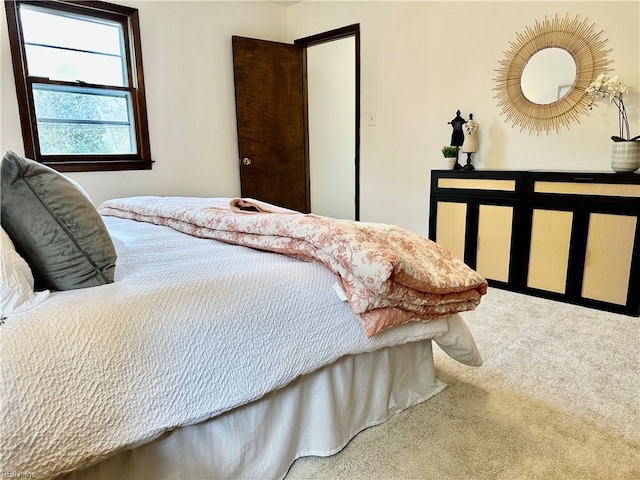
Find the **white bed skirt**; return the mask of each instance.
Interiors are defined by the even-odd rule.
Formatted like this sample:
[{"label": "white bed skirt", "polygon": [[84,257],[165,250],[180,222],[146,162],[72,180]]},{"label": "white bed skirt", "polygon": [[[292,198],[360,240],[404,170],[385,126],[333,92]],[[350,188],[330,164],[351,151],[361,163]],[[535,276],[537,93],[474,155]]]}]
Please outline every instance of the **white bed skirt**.
[{"label": "white bed skirt", "polygon": [[439,393],[446,386],[435,377],[431,340],[424,340],[353,356],[346,356],[310,375],[301,377],[287,386],[256,401],[199,424],[176,429],[147,444],[120,453],[86,469],[62,477],[68,480],[93,479],[225,479],[282,479],[296,459],[305,456],[327,456],[337,453],[359,432],[368,427],[382,423],[392,416]]}]

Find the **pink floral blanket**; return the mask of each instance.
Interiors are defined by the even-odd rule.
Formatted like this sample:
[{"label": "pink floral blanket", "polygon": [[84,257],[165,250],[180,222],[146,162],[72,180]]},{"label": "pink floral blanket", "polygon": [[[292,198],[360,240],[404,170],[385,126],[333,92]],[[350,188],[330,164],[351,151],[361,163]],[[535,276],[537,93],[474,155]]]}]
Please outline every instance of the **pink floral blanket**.
[{"label": "pink floral blanket", "polygon": [[99,206],[99,214],[130,219],[168,226],[191,235],[283,254],[305,260],[320,262],[338,275],[349,305],[361,320],[366,335],[370,337],[392,326],[415,321],[427,321],[445,315],[474,309],[488,289],[486,280],[441,246],[422,236],[392,225],[341,220],[288,210],[251,199],[176,197],[153,197],[145,196],[106,201]]}]

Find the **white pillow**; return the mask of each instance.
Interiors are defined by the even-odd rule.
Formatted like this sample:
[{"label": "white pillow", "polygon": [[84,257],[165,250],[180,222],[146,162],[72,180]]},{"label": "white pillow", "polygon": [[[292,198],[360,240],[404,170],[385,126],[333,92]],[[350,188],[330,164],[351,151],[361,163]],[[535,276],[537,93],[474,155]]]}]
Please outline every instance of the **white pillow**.
[{"label": "white pillow", "polygon": [[34,292],[34,279],[30,268],[26,261],[17,253],[12,241],[2,227],[0,227],[0,312],[1,316],[25,311],[37,305],[46,299],[50,291]]},{"label": "white pillow", "polygon": [[446,316],[448,324],[448,331],[442,335],[434,339],[441,349],[453,358],[466,365],[479,367],[483,364],[483,360],[472,335],[459,313]]}]

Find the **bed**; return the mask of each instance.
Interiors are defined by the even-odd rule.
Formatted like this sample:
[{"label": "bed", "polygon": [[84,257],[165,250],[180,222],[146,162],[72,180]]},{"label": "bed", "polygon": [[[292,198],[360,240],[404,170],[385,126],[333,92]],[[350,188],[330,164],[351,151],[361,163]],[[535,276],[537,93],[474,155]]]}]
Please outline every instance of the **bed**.
[{"label": "bed", "polygon": [[[424,322],[404,323],[368,336],[340,287],[340,276],[321,263],[186,234],[168,226],[105,215],[100,218],[118,255],[112,283],[60,291],[32,292],[29,307],[3,316],[0,332],[0,351],[2,355],[1,469],[15,476],[45,478],[63,476],[68,479],[101,478],[283,478],[296,458],[308,455],[331,455],[342,449],[355,434],[439,393],[445,387],[435,376],[431,341],[436,342],[454,359],[475,367],[483,363],[469,330],[457,312]],[[3,177],[3,202],[8,191]],[[4,240],[3,255],[11,248]],[[9,214],[3,209],[3,227]]]}]

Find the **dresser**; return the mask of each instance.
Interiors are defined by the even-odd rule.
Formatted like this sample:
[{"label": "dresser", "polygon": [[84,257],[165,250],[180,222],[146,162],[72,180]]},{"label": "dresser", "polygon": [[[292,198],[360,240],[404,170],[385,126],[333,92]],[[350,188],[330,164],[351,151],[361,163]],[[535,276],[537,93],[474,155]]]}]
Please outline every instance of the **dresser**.
[{"label": "dresser", "polygon": [[467,171],[433,170],[431,174],[429,237],[447,248],[488,279],[490,285],[500,288],[629,315],[640,316],[640,174],[628,174],[593,172],[511,171]]}]

